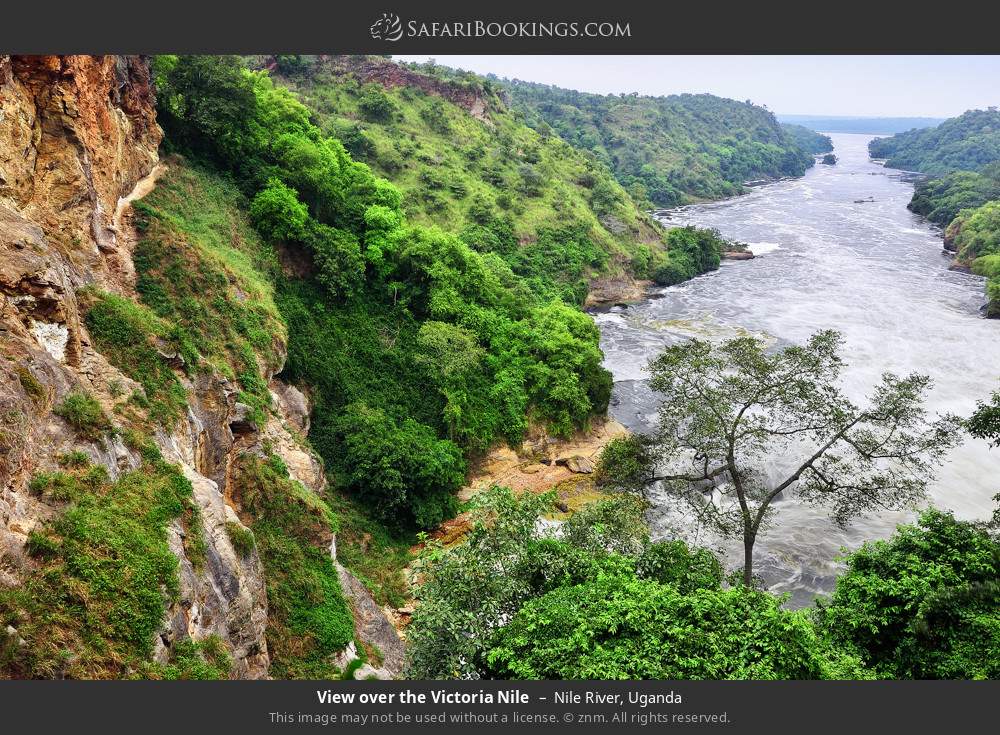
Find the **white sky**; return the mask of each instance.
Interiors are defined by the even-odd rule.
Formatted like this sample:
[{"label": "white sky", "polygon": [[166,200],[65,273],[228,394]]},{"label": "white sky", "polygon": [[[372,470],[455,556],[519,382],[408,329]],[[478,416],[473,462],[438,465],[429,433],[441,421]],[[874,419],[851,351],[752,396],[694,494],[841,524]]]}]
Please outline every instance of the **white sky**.
[{"label": "white sky", "polygon": [[[765,105],[775,113],[854,116],[910,116],[953,117],[969,109],[1000,105],[1000,55],[980,56],[533,56],[436,55],[436,61],[447,66],[603,94],[629,92],[654,95],[704,92]],[[429,55],[400,55],[393,58],[408,61],[426,61]]]}]

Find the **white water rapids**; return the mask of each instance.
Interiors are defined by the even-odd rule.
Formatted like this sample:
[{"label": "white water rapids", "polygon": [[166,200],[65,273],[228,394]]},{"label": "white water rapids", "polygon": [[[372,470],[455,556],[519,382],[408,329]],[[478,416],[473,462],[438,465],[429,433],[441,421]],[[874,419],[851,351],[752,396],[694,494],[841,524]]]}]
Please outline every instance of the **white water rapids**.
[{"label": "white water rapids", "polygon": [[[984,287],[982,278],[949,270],[939,231],[906,209],[914,187],[904,176],[868,160],[868,135],[831,135],[839,161],[835,166],[815,165],[803,178],[769,184],[735,199],[674,210],[666,223],[718,228],[724,236],[748,243],[758,257],[750,261],[724,262],[720,270],[663,291],[661,297],[631,307],[594,315],[602,334],[605,365],[616,379],[611,414],[632,430],[648,429],[655,417],[656,398],[645,385],[647,362],[665,346],[693,336],[719,341],[746,332],[765,336],[776,344],[801,343],[818,329],[833,328],[844,334],[846,363],[842,386],[851,398],[860,402],[884,371],[928,373],[935,381],[928,404],[932,411],[968,414],[997,387],[1000,374],[1000,321],[981,317]],[[832,590],[841,548],[854,549],[867,539],[884,538],[913,514],[885,513],[859,519],[844,531],[831,522],[822,508],[801,504],[792,497],[778,501],[776,523],[756,542],[755,567],[774,591],[792,593],[791,605],[808,605],[816,594]],[[1000,489],[1000,448],[991,452],[985,442],[969,439],[951,453],[931,487],[929,501],[967,519],[988,517],[994,506],[992,498]],[[654,496],[650,520],[654,533],[665,534],[668,498]],[[742,540],[726,547],[729,566],[741,566]],[[778,457],[772,464],[776,477],[786,468]]]}]

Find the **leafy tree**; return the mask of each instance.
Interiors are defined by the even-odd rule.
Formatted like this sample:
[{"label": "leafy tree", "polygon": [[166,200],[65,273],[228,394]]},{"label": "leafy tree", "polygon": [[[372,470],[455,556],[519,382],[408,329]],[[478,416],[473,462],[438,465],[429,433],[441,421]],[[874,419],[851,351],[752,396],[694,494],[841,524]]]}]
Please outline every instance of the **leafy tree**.
[{"label": "leafy tree", "polygon": [[348,231],[328,226],[314,221],[309,221],[305,237],[317,268],[316,279],[326,287],[332,297],[348,297],[361,287],[365,273],[365,263],[358,238]]},{"label": "leafy tree", "polygon": [[[607,549],[640,548],[649,535],[642,522],[642,505],[633,498],[611,498],[583,511],[575,532],[564,538],[556,538],[552,531],[539,531],[539,516],[551,510],[554,499],[553,493],[514,495],[508,488],[494,488],[476,497],[471,530],[463,544],[447,550],[430,542],[416,565],[423,582],[416,592],[419,604],[407,632],[410,678],[466,678],[482,676],[488,669],[485,657],[493,635],[530,599],[561,586],[577,584],[603,574],[626,575],[635,570],[635,559],[611,552]],[[590,523],[602,517],[605,523]]]},{"label": "leafy tree", "polygon": [[250,210],[254,225],[263,236],[273,241],[302,241],[306,234],[306,226],[309,219],[308,207],[300,202],[296,191],[275,177],[268,181],[267,187],[259,192],[254,198]]},{"label": "leafy tree", "polygon": [[396,105],[381,86],[373,83],[364,86],[359,104],[360,109],[369,120],[378,121],[385,121],[391,119],[396,110]]},{"label": "leafy tree", "polygon": [[497,635],[487,657],[492,674],[506,679],[825,679],[830,665],[806,616],[781,609],[779,597],[741,587],[727,590],[699,588],[686,595],[674,587],[647,580],[601,576],[580,585],[561,587],[527,603]]},{"label": "leafy tree", "polygon": [[459,449],[453,442],[438,439],[430,428],[409,418],[398,422],[381,410],[357,402],[347,407],[338,423],[344,455],[341,467],[345,468],[341,481],[367,501],[376,514],[390,523],[432,528],[456,513],[456,503],[453,493],[464,483],[466,464]]},{"label": "leafy tree", "polygon": [[[753,547],[758,536],[776,514],[772,504],[781,493],[795,493],[805,501],[830,506],[835,520],[843,525],[856,515],[878,509],[908,508],[922,498],[933,467],[956,441],[958,420],[950,415],[929,421],[921,403],[930,379],[916,374],[901,378],[887,373],[873,391],[866,406],[855,405],[835,385],[843,365],[839,353],[841,338],[835,331],[815,333],[806,344],[768,353],[762,339],[741,336],[717,346],[698,340],[670,347],[651,363],[651,386],[662,395],[657,432],[629,445],[618,444],[601,466],[606,485],[619,489],[639,489],[656,480],[692,507],[700,519],[722,534],[742,538],[744,546],[744,583],[750,587],[753,577]],[[764,460],[769,456],[796,458],[784,479],[772,479]],[[637,449],[622,472],[608,465],[630,448]],[[723,500],[713,503],[706,491],[720,492]]]},{"label": "leafy tree", "polygon": [[956,520],[951,514],[929,509],[922,514],[917,525],[899,527],[890,540],[869,543],[847,557],[847,570],[838,579],[836,589],[829,601],[820,603],[817,613],[820,625],[836,645],[855,652],[882,677],[898,678],[1000,679],[1000,543],[976,524]]},{"label": "leafy tree", "polygon": [[157,86],[158,120],[172,144],[184,146],[199,152],[213,153],[217,150],[227,157],[235,154],[244,147],[241,135],[248,121],[248,112],[253,110],[256,104],[253,81],[241,59],[236,56],[216,56],[192,55],[176,57],[168,56],[158,57],[154,72]]}]

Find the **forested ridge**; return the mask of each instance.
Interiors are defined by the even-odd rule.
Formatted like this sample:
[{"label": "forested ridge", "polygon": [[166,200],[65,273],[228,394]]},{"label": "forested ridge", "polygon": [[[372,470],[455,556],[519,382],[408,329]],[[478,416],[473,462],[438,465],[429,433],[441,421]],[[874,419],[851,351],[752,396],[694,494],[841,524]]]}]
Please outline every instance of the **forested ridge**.
[{"label": "forested ridge", "polygon": [[831,150],[830,139],[800,126],[782,126],[764,107],[705,94],[688,94],[657,97],[634,95],[596,95],[518,80],[496,80],[510,97],[514,108],[522,112],[528,124],[542,131],[551,130],[581,150],[590,151],[611,170],[636,201],[663,207],[740,194],[746,181],[802,175],[813,162],[813,154]]},{"label": "forested ridge", "polygon": [[945,247],[956,254],[957,264],[987,278],[987,316],[1000,317],[1000,111],[993,107],[986,110],[972,110],[932,128],[913,130],[890,137],[873,140],[868,146],[872,157],[885,158],[888,167],[909,169],[933,176],[917,184],[909,208],[944,228]]}]

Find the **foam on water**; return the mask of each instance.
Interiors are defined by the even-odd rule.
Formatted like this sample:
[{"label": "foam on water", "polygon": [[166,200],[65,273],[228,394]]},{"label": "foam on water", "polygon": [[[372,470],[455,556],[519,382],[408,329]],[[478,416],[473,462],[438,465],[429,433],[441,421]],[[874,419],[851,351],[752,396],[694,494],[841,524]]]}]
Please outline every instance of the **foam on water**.
[{"label": "foam on water", "polygon": [[[655,416],[656,399],[645,385],[645,365],[665,346],[694,336],[722,340],[743,332],[766,336],[777,344],[801,342],[818,329],[833,328],[844,334],[847,363],[843,386],[849,396],[860,401],[884,371],[926,373],[936,381],[929,403],[933,410],[966,414],[996,386],[1000,371],[1000,321],[982,319],[983,280],[977,276],[948,271],[939,232],[906,209],[913,184],[867,160],[868,135],[833,135],[838,165],[813,167],[802,180],[777,182],[730,201],[685,207],[670,214],[670,225],[692,224],[719,229],[723,235],[752,245],[781,243],[764,258],[730,263],[714,273],[664,290],[661,297],[616,314],[598,315],[607,365],[616,381],[611,413],[630,428],[647,428]],[[866,539],[886,537],[908,514],[888,513],[859,520],[843,531],[829,521],[824,511],[782,499],[780,522],[759,540],[756,566],[775,589],[792,592],[794,604],[806,604],[814,594],[832,589],[840,547],[855,548]],[[1000,450],[989,451],[985,443],[970,439],[953,452],[931,489],[931,501],[965,518],[985,518],[993,509],[992,497],[1000,488]],[[669,532],[662,511],[650,514],[655,531]],[[731,563],[741,561],[736,549],[731,549]]]}]

